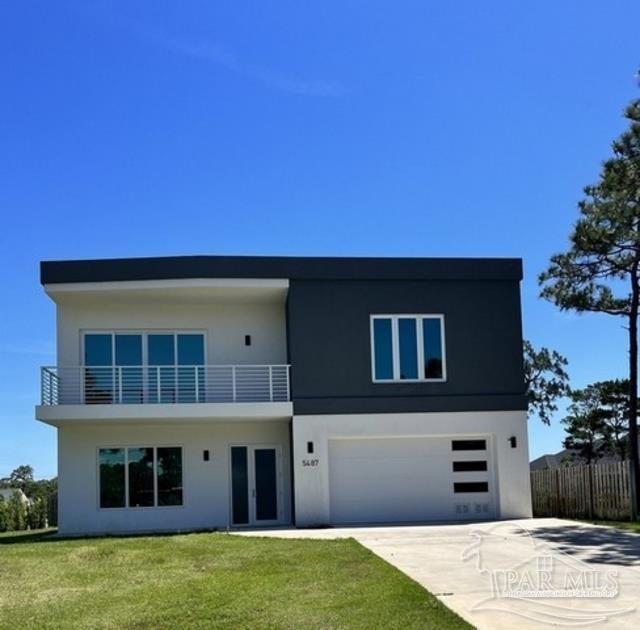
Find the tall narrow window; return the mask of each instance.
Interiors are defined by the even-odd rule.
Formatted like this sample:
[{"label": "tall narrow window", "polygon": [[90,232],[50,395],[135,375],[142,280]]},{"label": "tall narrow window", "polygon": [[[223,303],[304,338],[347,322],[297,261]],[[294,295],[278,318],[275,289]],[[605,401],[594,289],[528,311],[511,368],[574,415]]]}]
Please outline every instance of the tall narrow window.
[{"label": "tall narrow window", "polygon": [[392,380],[394,371],[393,364],[392,333],[392,320],[385,318],[376,318],[373,322],[375,378],[378,380]]},{"label": "tall narrow window", "polygon": [[158,506],[169,506],[182,505],[182,452],[181,448],[169,447],[167,448],[157,448],[157,478]]},{"label": "tall narrow window", "polygon": [[99,449],[100,508],[120,508],[125,506],[125,449]]},{"label": "tall narrow window", "polygon": [[201,365],[204,361],[204,338],[202,334],[177,334],[178,360],[178,365]]},{"label": "tall narrow window", "polygon": [[441,381],[445,379],[444,338],[443,315],[373,315],[371,318],[373,381]]},{"label": "tall narrow window", "polygon": [[115,372],[116,376],[116,390],[119,403],[141,404],[143,400],[142,345],[142,334],[115,334],[115,363],[118,368]]},{"label": "tall narrow window", "polygon": [[112,347],[112,338],[111,334],[87,334],[85,337],[85,365],[94,366],[111,366],[113,362]]},{"label": "tall narrow window", "polygon": [[130,507],[148,507],[154,505],[154,448],[128,448],[128,455],[129,493],[129,503]]},{"label": "tall narrow window", "polygon": [[85,367],[83,371],[84,381],[84,399],[87,404],[109,404],[113,402],[114,394],[114,380],[112,334],[87,334],[84,338],[84,363]]},{"label": "tall narrow window", "polygon": [[233,524],[247,524],[249,521],[249,505],[248,482],[248,451],[247,447],[235,446],[231,448],[232,486],[232,520]]},{"label": "tall narrow window", "polygon": [[400,379],[418,379],[418,373],[417,331],[415,318],[403,318],[398,320],[399,365],[400,369]]},{"label": "tall narrow window", "polygon": [[441,379],[443,376],[442,334],[441,327],[441,320],[433,318],[424,318],[423,323],[424,365],[424,379]]},{"label": "tall narrow window", "polygon": [[178,402],[202,402],[204,394],[204,369],[201,367],[204,363],[204,336],[200,334],[177,334],[177,345],[178,365],[183,367],[178,367]]},{"label": "tall narrow window", "polygon": [[175,402],[176,394],[176,375],[173,367],[163,367],[175,365],[175,340],[173,334],[154,334],[147,334],[149,374],[149,397],[152,402],[169,403]]}]

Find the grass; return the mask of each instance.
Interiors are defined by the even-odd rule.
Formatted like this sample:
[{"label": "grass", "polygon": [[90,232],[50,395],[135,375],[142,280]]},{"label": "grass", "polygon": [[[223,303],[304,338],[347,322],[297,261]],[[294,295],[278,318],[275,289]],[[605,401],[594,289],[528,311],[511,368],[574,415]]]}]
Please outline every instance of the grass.
[{"label": "grass", "polygon": [[606,526],[624,530],[629,531],[640,534],[640,521],[620,521],[598,520],[584,520],[584,522],[596,525]]},{"label": "grass", "polygon": [[250,538],[217,533],[109,538],[56,539],[45,533],[0,534],[0,628],[235,628],[433,628],[441,629],[470,627],[419,585],[351,539],[337,540],[291,540],[271,538]]}]

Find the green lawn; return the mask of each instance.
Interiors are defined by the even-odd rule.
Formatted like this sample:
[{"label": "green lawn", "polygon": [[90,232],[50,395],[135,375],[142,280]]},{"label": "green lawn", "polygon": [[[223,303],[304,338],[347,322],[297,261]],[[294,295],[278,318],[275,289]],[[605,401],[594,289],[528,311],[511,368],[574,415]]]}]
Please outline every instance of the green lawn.
[{"label": "green lawn", "polygon": [[640,533],[640,521],[618,521],[596,520],[587,520],[583,522],[586,522],[592,524],[612,527],[629,531],[636,533]]},{"label": "green lawn", "polygon": [[217,533],[203,533],[186,535],[56,540],[41,534],[0,534],[0,628],[243,628],[470,628],[467,624],[416,583],[352,540],[290,540],[270,538],[250,538]]}]

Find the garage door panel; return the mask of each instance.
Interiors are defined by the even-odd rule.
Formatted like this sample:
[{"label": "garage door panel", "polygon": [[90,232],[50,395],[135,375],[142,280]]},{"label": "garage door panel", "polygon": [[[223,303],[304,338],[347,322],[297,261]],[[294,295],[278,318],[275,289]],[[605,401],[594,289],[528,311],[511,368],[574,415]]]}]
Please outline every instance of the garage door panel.
[{"label": "garage door panel", "polygon": [[[425,438],[403,437],[399,438],[368,438],[329,440],[329,482],[331,521],[335,523],[422,521],[475,517],[475,503],[480,502],[486,505],[492,498],[490,493],[475,493],[453,494],[453,481],[489,481],[491,472],[453,473],[452,462],[460,453],[451,453],[451,438]],[[488,459],[489,452],[473,454],[475,459]],[[459,508],[456,515],[456,503],[469,505],[464,512]],[[486,511],[481,516],[488,518]]]},{"label": "garage door panel", "polygon": [[384,459],[395,458],[402,459],[414,457],[422,458],[426,455],[433,457],[445,457],[449,460],[450,440],[438,438],[362,438],[360,439],[351,439],[331,440],[331,449],[330,458],[335,459],[348,459],[359,458],[373,459],[377,458]]}]

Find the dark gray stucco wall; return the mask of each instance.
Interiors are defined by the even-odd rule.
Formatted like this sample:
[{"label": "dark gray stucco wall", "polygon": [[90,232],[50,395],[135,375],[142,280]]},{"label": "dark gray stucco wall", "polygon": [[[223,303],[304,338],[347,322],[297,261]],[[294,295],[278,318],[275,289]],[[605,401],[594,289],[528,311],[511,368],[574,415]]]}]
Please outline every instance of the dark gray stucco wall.
[{"label": "dark gray stucco wall", "polygon": [[[522,362],[522,342],[519,282],[515,280],[330,280],[292,280],[287,304],[289,356],[292,367],[292,393],[295,414],[497,410],[526,409]],[[446,383],[373,383],[371,373],[370,314],[418,314],[441,313],[445,316],[447,379]]]}]

